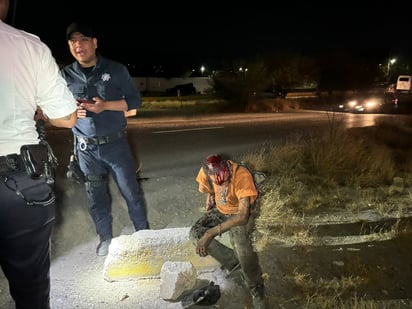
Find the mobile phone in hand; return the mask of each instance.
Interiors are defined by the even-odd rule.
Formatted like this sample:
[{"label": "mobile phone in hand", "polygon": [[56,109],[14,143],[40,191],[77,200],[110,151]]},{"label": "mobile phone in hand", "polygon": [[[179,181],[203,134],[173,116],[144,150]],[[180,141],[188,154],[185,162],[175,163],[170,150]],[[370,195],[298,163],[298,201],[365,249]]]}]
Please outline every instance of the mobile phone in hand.
[{"label": "mobile phone in hand", "polygon": [[88,100],[88,99],[83,98],[81,99],[77,99],[77,101],[79,104],[84,103],[94,104],[96,102],[92,101]]}]

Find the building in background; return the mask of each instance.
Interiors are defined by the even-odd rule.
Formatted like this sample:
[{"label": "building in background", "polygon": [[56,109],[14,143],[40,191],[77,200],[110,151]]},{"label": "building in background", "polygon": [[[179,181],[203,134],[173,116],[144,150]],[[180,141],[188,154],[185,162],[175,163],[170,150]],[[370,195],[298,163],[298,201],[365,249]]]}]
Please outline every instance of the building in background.
[{"label": "building in background", "polygon": [[[178,90],[183,87],[192,84],[195,90],[196,94],[203,94],[208,93],[212,91],[213,85],[213,80],[209,77],[195,77],[181,78],[147,77],[133,77],[138,88],[143,94],[147,93],[160,94],[166,94],[168,91],[171,96],[178,95]],[[171,93],[172,89],[176,89],[176,93]]]}]

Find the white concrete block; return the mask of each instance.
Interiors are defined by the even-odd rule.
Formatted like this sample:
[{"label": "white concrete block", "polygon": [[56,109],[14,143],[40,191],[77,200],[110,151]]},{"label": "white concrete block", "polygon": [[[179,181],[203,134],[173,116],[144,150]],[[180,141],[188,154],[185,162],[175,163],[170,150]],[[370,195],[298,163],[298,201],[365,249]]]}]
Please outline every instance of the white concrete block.
[{"label": "white concrete block", "polygon": [[130,235],[122,235],[113,239],[109,248],[109,252],[104,263],[103,275],[105,280],[113,281],[148,278],[159,278],[161,269],[164,263],[168,261],[175,262],[190,262],[195,268],[198,274],[205,272],[211,272],[217,269],[220,265],[213,257],[209,256],[205,257],[201,257],[196,254],[194,245],[189,239],[189,234],[190,228],[168,228],[157,230],[142,230]]},{"label": "white concrete block", "polygon": [[161,269],[160,276],[160,297],[165,300],[170,300],[174,301],[178,299],[184,292],[190,290],[194,288],[196,284],[197,272],[193,265],[189,262],[172,262],[168,261],[163,264]]}]

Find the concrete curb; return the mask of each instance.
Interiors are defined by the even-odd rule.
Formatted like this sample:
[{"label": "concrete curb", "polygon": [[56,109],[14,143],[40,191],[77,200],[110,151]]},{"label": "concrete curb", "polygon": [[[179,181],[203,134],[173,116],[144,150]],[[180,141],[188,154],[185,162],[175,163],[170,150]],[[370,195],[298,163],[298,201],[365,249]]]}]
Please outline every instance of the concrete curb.
[{"label": "concrete curb", "polygon": [[142,230],[130,235],[123,235],[113,239],[109,249],[109,253],[105,260],[103,272],[104,277],[108,282],[123,280],[138,279],[159,278],[163,264],[166,262],[189,262],[193,264],[198,274],[208,272],[212,272],[221,266],[212,256],[201,257],[196,254],[194,245],[189,239],[189,232],[190,228],[168,228],[157,230]]}]

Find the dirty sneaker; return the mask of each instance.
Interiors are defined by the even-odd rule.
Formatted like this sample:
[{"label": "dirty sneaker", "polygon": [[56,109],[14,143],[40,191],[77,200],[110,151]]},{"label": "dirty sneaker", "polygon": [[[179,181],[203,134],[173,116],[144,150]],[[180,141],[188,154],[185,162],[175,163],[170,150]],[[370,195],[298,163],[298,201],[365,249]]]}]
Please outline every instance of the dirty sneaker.
[{"label": "dirty sneaker", "polygon": [[251,293],[253,304],[253,308],[256,309],[266,309],[268,308],[267,301],[265,295],[265,288],[263,284],[260,284],[251,289]]},{"label": "dirty sneaker", "polygon": [[111,242],[111,239],[101,240],[97,247],[96,252],[97,256],[105,256],[107,255],[109,250],[109,246]]}]

